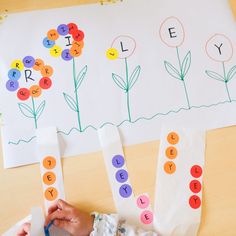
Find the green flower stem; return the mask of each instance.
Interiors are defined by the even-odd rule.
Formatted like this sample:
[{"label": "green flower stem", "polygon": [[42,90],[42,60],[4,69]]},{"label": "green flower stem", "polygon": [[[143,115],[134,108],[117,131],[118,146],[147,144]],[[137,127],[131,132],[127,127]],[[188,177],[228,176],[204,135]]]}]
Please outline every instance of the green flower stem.
[{"label": "green flower stem", "polygon": [[37,121],[37,116],[35,108],[35,104],[34,99],[31,95],[32,104],[33,112],[34,120],[35,128],[37,129],[38,128]]},{"label": "green flower stem", "polygon": [[226,72],[225,64],[226,63],[222,62],[224,75],[225,84],[227,93],[229,100],[229,102],[232,102],[232,100],[229,92],[228,83]]},{"label": "green flower stem", "polygon": [[80,116],[80,112],[79,108],[78,93],[76,87],[76,71],[75,60],[73,56],[73,74],[74,86],[75,90],[74,88],[76,100],[76,108],[77,116],[78,126],[81,133],[82,131]]},{"label": "green flower stem", "polygon": [[129,78],[128,67],[128,63],[127,58],[125,58],[126,74],[126,82],[127,88],[126,92],[127,100],[127,104],[128,114],[129,120],[131,123],[131,116],[130,105],[129,90]]},{"label": "green flower stem", "polygon": [[185,82],[184,78],[185,80],[183,73],[183,69],[181,63],[179,51],[179,49],[177,46],[176,49],[179,65],[180,69],[180,78],[183,82],[185,94],[189,110],[191,108],[188,94]]}]

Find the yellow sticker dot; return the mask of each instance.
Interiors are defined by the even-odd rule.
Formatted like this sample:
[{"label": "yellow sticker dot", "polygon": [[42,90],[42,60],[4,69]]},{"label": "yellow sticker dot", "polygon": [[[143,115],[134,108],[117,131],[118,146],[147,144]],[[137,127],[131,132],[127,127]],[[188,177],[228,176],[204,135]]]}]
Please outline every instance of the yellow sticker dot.
[{"label": "yellow sticker dot", "polygon": [[54,46],[50,49],[50,55],[54,57],[58,57],[61,56],[62,50],[62,48],[56,45]]},{"label": "yellow sticker dot", "polygon": [[111,48],[107,50],[106,55],[108,59],[112,60],[116,60],[117,59],[119,55],[118,51],[114,48]]},{"label": "yellow sticker dot", "polygon": [[21,72],[24,68],[24,65],[22,61],[20,60],[14,60],[11,65],[11,68],[20,70]]}]

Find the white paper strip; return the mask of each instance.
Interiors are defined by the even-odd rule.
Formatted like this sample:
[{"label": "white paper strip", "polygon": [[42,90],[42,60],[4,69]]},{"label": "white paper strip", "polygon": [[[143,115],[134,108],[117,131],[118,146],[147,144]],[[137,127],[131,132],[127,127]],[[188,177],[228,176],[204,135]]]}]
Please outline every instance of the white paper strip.
[{"label": "white paper strip", "polygon": [[52,204],[59,199],[65,199],[64,187],[63,180],[61,163],[59,146],[58,142],[57,133],[57,129],[54,127],[47,128],[37,129],[37,154],[40,165],[42,182],[43,186],[45,207],[46,213],[51,204]]},{"label": "white paper strip", "polygon": [[31,224],[30,235],[35,236],[45,236],[44,231],[44,225],[45,219],[43,211],[41,207],[33,207],[31,210],[32,217]]},{"label": "white paper strip", "polygon": [[173,128],[167,128],[162,130],[159,158],[157,171],[155,205],[155,210],[156,222],[155,227],[161,236],[195,236],[197,233],[201,218],[202,185],[202,181],[205,150],[205,132],[201,131],[196,131],[188,129]]}]

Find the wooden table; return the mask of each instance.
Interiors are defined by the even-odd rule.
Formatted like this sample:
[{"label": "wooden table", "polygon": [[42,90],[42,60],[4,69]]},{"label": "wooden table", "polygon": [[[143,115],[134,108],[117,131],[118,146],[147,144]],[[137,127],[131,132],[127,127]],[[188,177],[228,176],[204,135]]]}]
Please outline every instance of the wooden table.
[{"label": "wooden table", "polygon": [[[235,224],[236,214],[236,141],[236,127],[231,127],[207,132],[206,161],[204,179],[203,198],[202,221],[198,236],[232,236],[236,235],[236,228]],[[110,212],[114,211],[114,206],[110,189],[101,152],[69,158],[63,160],[63,167],[66,196],[69,202],[86,211],[93,211]],[[3,169],[3,161],[0,157],[0,234],[21,219],[28,215],[32,206],[43,206],[42,189],[40,178],[39,164],[6,170]],[[124,148],[125,153],[130,176],[133,186],[135,194],[139,194],[145,192],[149,192],[153,202],[154,196],[155,174],[157,163],[157,153],[159,145],[158,141]],[[56,1],[42,0],[38,1],[34,0],[16,1],[18,0],[0,0],[0,7],[3,12],[5,8],[10,12],[57,7],[95,2],[95,0],[82,1],[70,0],[60,0]]]}]

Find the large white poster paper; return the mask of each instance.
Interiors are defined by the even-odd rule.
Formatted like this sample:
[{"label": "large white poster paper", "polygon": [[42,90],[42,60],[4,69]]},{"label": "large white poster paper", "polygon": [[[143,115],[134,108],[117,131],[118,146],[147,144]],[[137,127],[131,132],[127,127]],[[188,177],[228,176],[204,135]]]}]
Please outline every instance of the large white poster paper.
[{"label": "large white poster paper", "polygon": [[57,126],[63,157],[98,150],[99,146],[96,133],[99,128],[110,125],[118,126],[123,134],[124,145],[133,144],[158,139],[160,134],[160,128],[163,122],[175,125],[185,125],[197,127],[212,128],[234,125],[236,117],[236,93],[235,89],[236,59],[233,40],[236,36],[234,21],[226,0],[201,0],[197,1],[181,0],[155,0],[145,1],[128,0],[120,3],[103,6],[94,5],[52,10],[30,12],[10,15],[0,27],[0,49],[1,53],[0,62],[0,100],[4,125],[2,129],[4,160],[4,167],[10,167],[37,162],[34,152],[36,141],[35,129],[51,126]]}]

